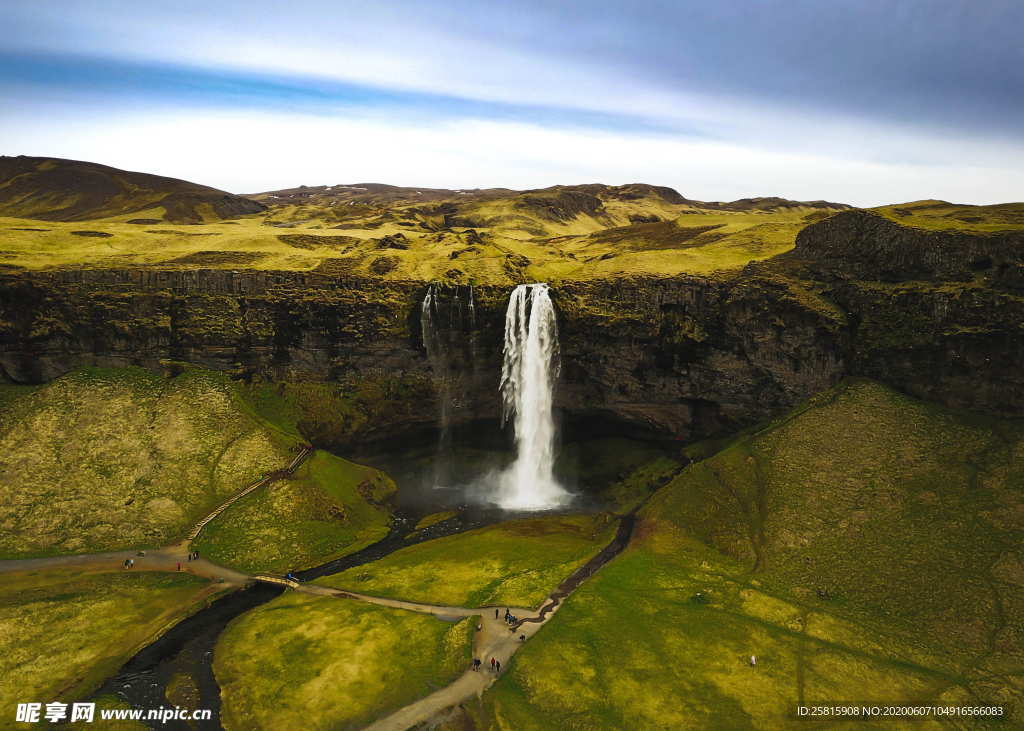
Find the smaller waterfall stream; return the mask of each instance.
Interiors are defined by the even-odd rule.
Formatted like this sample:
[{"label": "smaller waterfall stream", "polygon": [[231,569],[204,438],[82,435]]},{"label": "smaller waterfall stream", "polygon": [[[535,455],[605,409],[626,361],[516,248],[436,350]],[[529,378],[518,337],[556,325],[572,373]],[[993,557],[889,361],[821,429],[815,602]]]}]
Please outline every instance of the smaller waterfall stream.
[{"label": "smaller waterfall stream", "polygon": [[506,313],[503,364],[500,387],[503,403],[503,423],[513,418],[515,431],[516,458],[500,476],[498,503],[506,509],[531,510],[553,508],[568,502],[570,496],[554,478],[555,428],[553,412],[553,390],[559,367],[559,347],[556,315],[547,284],[518,285],[511,295]]},{"label": "smaller waterfall stream", "polygon": [[473,287],[455,286],[444,288],[432,283],[427,288],[420,310],[421,337],[437,391],[439,432],[433,467],[433,487],[447,487],[451,481],[451,458],[452,446],[451,429],[453,411],[463,405],[467,378],[471,378],[475,368],[475,307]]}]

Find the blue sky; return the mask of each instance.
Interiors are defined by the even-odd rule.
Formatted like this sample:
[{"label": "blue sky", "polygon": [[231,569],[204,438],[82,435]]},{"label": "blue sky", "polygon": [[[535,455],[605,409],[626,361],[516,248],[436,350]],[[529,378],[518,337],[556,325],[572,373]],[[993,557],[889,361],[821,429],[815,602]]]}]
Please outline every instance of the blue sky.
[{"label": "blue sky", "polygon": [[560,183],[640,181],[672,186],[689,197],[716,201],[760,194],[837,200],[863,205],[937,197],[976,204],[1024,199],[1024,4],[1010,0],[750,0],[610,2],[455,2],[238,1],[6,0],[0,8],[0,153],[65,156],[180,177],[243,193],[304,184],[372,182],[441,187],[538,187]]}]

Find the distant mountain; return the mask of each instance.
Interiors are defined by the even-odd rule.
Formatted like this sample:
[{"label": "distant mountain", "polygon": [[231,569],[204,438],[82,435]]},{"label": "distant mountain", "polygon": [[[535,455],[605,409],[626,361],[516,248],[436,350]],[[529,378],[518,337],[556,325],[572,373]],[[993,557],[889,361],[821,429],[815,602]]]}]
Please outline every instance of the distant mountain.
[{"label": "distant mountain", "polygon": [[250,199],[272,206],[279,205],[313,205],[360,204],[380,206],[402,203],[428,202],[465,197],[480,199],[503,197],[517,194],[517,191],[502,188],[486,189],[442,189],[419,187],[396,186],[377,183],[353,183],[345,184],[310,186],[306,185],[245,195]]},{"label": "distant mountain", "polygon": [[740,199],[730,202],[699,202],[695,204],[699,207],[710,209],[730,211],[773,211],[790,208],[806,208],[828,210],[845,210],[855,208],[851,205],[820,200],[814,201],[799,201],[776,197],[754,197]]},{"label": "distant mountain", "polygon": [[118,216],[146,211],[150,215],[171,223],[199,223],[205,220],[220,220],[263,211],[265,207],[261,203],[213,188],[173,178],[123,170],[94,163],[53,158],[20,156],[14,157],[0,156],[0,215],[51,221],[77,221]]}]

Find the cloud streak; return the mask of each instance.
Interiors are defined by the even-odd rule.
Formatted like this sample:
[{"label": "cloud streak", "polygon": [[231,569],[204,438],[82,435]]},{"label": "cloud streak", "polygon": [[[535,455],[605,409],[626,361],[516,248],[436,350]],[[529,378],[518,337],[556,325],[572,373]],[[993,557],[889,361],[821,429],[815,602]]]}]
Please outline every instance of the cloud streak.
[{"label": "cloud streak", "polygon": [[[1024,137],[1019,122],[1024,108],[1024,51],[1013,35],[1024,23],[1019,4],[995,0],[981,2],[754,0],[690,3],[535,2],[355,3],[295,0],[286,7],[254,0],[141,5],[117,0],[65,0],[56,14],[36,2],[13,0],[0,11],[7,32],[0,51],[0,90],[20,103],[0,118],[7,154],[61,148],[72,156],[124,163],[126,144],[172,116],[209,155],[181,176],[244,190],[246,181],[216,171],[248,167],[219,120],[270,129],[260,152],[275,164],[260,173],[261,188],[363,178],[426,185],[535,185],[616,177],[668,184],[703,198],[761,194],[834,198],[862,204],[938,196],[981,202],[1020,198]],[[375,141],[376,161],[340,142],[348,157],[294,145],[301,129],[336,139],[357,133]],[[158,166],[161,173],[192,157],[164,140],[130,167]],[[378,173],[349,174],[375,161]],[[291,145],[292,156],[269,149],[276,144]]]}]

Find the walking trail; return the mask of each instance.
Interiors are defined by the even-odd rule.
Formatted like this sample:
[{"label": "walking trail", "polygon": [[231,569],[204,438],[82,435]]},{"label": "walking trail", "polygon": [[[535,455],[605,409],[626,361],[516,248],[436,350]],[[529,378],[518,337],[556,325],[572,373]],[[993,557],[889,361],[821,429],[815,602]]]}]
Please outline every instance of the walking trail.
[{"label": "walking trail", "polygon": [[[187,572],[229,585],[240,587],[255,581],[282,584],[302,593],[365,602],[391,608],[429,614],[445,620],[477,616],[479,629],[474,636],[473,657],[481,659],[480,670],[468,669],[451,684],[407,705],[367,727],[367,731],[404,731],[450,708],[480,695],[498,679],[499,675],[491,670],[491,657],[500,662],[503,672],[512,656],[557,612],[564,598],[624,548],[632,534],[633,518],[632,513],[621,519],[616,535],[604,549],[562,582],[538,609],[492,605],[474,608],[427,604],[367,595],[313,584],[303,584],[268,574],[248,575],[203,559],[188,561],[189,539],[159,549],[144,551],[132,550],[42,558],[0,560],[0,573],[61,568],[76,568],[86,571],[179,571]],[[205,525],[231,503],[255,488],[250,485],[199,523],[189,535],[194,537]],[[305,451],[288,468],[268,476],[271,481],[289,475],[307,455]],[[519,619],[513,626],[508,625],[503,618],[506,608]],[[136,565],[131,569],[123,569],[125,559],[133,559]],[[266,478],[255,485],[266,484]]]}]

